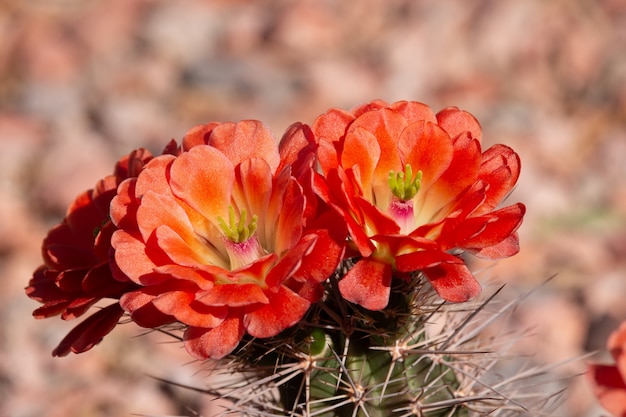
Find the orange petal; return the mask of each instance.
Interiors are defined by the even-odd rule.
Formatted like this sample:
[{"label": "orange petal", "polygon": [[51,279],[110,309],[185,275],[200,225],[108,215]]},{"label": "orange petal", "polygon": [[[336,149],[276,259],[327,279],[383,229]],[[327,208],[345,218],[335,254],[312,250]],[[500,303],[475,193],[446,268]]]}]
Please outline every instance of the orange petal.
[{"label": "orange petal", "polygon": [[195,240],[195,235],[193,226],[190,222],[186,212],[171,194],[158,194],[150,190],[145,193],[137,210],[137,222],[144,241],[147,241],[158,227],[165,225],[187,241],[191,241]]},{"label": "orange petal", "polygon": [[164,194],[169,194],[171,193],[166,174],[171,164],[176,158],[172,155],[162,155],[153,159],[146,165],[137,179],[135,194],[136,198],[141,198],[147,191],[151,191]]},{"label": "orange petal", "polygon": [[279,144],[280,164],[276,171],[279,172],[287,166],[291,167],[293,175],[299,178],[302,174],[302,171],[310,169],[315,161],[316,156],[315,154],[317,147],[316,140],[310,126],[297,122],[288,127]]},{"label": "orange petal", "polygon": [[626,378],[626,320],[609,336],[607,343],[607,347],[616,362],[617,366],[621,373],[624,378]]},{"label": "orange petal", "polygon": [[210,221],[217,222],[217,217],[227,218],[228,208],[231,202],[231,194],[234,178],[233,165],[225,155],[217,149],[209,146],[196,146],[182,154],[172,163],[169,182],[173,193]]},{"label": "orange petal", "polygon": [[140,239],[123,230],[117,230],[113,235],[111,241],[112,246],[115,250],[114,259],[116,266],[130,279],[134,282],[140,284],[146,284],[145,278],[150,276],[153,272],[156,265],[146,252],[146,244]]},{"label": "orange petal", "polygon": [[349,128],[346,138],[358,128],[363,128],[373,134],[379,143],[380,155],[374,174],[374,185],[377,186],[377,182],[386,183],[390,171],[397,171],[402,168],[401,163],[400,156],[398,152],[398,141],[402,132],[407,125],[406,119],[399,114],[389,109],[383,108],[382,109],[365,113],[355,120]]},{"label": "orange petal", "polygon": [[456,107],[449,107],[438,112],[436,116],[439,125],[453,138],[465,132],[469,132],[474,139],[481,141],[482,137],[482,129],[477,119],[471,114]]},{"label": "orange petal", "polygon": [[187,151],[195,146],[207,144],[209,136],[214,128],[221,123],[215,122],[210,122],[212,123],[202,125],[198,125],[194,127],[187,131],[183,138],[182,142],[182,146],[183,150]]},{"label": "orange petal", "polygon": [[222,285],[217,285],[210,289],[199,294],[197,300],[198,301],[209,306],[221,306],[240,307],[258,303],[267,304],[269,300],[260,287],[255,284],[226,284]]},{"label": "orange petal", "polygon": [[308,310],[311,303],[284,286],[281,286],[276,293],[269,292],[269,303],[245,315],[243,320],[245,328],[250,335],[263,338],[275,336],[283,330],[292,326],[299,322],[300,320]]},{"label": "orange petal", "polygon": [[384,309],[387,305],[389,301],[392,273],[392,269],[391,265],[365,258],[358,261],[346,274],[339,282],[339,288],[342,295],[346,300],[360,305],[369,310],[376,311]]},{"label": "orange petal", "polygon": [[[355,166],[359,167],[360,178],[364,196],[372,202],[372,189],[374,177],[374,173],[381,156],[381,150],[377,138],[370,132],[361,126],[351,131],[345,138],[341,155],[341,163],[344,169],[351,168]],[[387,180],[385,176],[385,186]]]},{"label": "orange petal", "polygon": [[263,125],[260,121],[252,120],[245,120],[237,123],[223,123],[215,127],[211,133],[209,139],[208,144],[218,149],[222,152],[229,158],[233,165],[236,165],[248,158],[259,157],[265,160],[274,171],[278,167],[280,160],[277,142],[268,128]]},{"label": "orange petal", "polygon": [[430,107],[423,103],[412,101],[399,101],[392,104],[390,108],[399,113],[406,119],[409,124],[422,120],[435,123],[437,122],[436,116]]},{"label": "orange petal", "polygon": [[172,291],[160,295],[152,300],[152,304],[160,311],[165,314],[173,316],[180,322],[190,326],[210,328],[219,326],[226,317],[228,313],[228,307],[222,306],[209,306],[195,300],[195,292],[181,291]]},{"label": "orange petal", "polygon": [[[304,225],[303,215],[304,217],[305,201],[301,186],[291,177],[287,183],[283,194],[279,196],[279,190],[273,190],[272,196],[272,200],[276,200],[280,199],[282,202],[282,208],[276,222],[267,224],[266,227],[275,227],[275,236],[273,244],[273,248],[276,253],[281,254],[286,250],[293,247],[301,238]],[[270,217],[269,221],[273,220]]]},{"label": "orange petal", "polygon": [[184,334],[184,343],[187,350],[194,357],[200,359],[220,359],[232,352],[237,346],[245,332],[241,317],[229,317],[222,322],[219,326],[211,329],[196,327],[189,327]]},{"label": "orange petal", "polygon": [[[270,167],[264,159],[257,158],[253,158],[245,161],[235,167],[235,180],[233,185],[232,198],[239,213],[246,209],[248,221],[251,221],[253,215],[257,215],[259,219],[257,223],[257,233],[261,238],[262,244],[265,245],[266,229],[273,230],[275,227],[276,219],[269,216],[268,209],[273,192],[272,177],[272,172]],[[278,209],[275,214],[278,215]]]},{"label": "orange petal", "polygon": [[398,141],[398,148],[404,164],[410,164],[414,173],[421,169],[423,175],[421,181],[421,185],[425,191],[436,181],[437,181],[450,165],[454,152],[452,141],[447,133],[434,123],[423,121],[419,121],[408,126],[403,131]]},{"label": "orange petal", "polygon": [[445,171],[430,188],[424,190],[426,194],[421,198],[422,206],[422,216],[432,221],[432,217],[437,213],[438,217],[447,215],[450,210],[446,207],[450,207],[459,196],[475,182],[478,176],[478,170],[481,163],[481,152],[480,143],[466,134],[457,136],[453,142],[453,154],[452,159]]}]

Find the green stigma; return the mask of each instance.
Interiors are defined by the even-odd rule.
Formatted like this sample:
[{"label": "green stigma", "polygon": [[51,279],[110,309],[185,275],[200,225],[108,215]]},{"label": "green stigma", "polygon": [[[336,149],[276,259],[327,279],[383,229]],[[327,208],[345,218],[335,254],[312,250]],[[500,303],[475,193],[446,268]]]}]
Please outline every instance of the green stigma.
[{"label": "green stigma", "polygon": [[236,243],[241,243],[247,241],[254,233],[257,227],[258,216],[254,215],[250,223],[246,226],[247,216],[247,210],[242,210],[239,222],[236,222],[235,217],[235,211],[232,205],[229,208],[229,219],[228,223],[218,216],[219,225],[227,238]]},{"label": "green stigma", "polygon": [[394,171],[390,171],[388,181],[390,187],[393,194],[400,200],[405,201],[412,199],[417,193],[421,186],[422,172],[420,169],[416,174],[414,178],[411,164],[406,164],[404,172],[401,171],[396,173]]}]

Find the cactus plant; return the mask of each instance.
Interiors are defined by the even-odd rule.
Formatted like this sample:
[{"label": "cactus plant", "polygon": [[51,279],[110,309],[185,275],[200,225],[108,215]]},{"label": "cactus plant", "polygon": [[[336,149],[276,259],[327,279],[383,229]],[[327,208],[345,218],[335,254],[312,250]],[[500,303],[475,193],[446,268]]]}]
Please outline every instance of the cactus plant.
[{"label": "cactus plant", "polygon": [[349,112],[332,108],[309,126],[298,122],[289,127],[278,145],[263,123],[251,120],[195,126],[180,143],[170,142],[158,157],[140,149],[119,161],[114,172],[72,203],[67,216],[44,240],[44,265],[37,269],[26,293],[45,305],[34,312],[38,318],[62,314],[63,319],[77,318],[103,297],[114,302],[88,318],[67,335],[53,354],[60,356],[89,350],[111,331],[124,313],[139,326],[177,334],[193,358],[214,360],[228,377],[208,391],[232,401],[231,411],[253,416],[349,417],[506,415],[527,410],[525,396],[535,401],[537,393],[520,390],[519,380],[540,376],[541,370],[528,369],[508,379],[498,379],[495,371],[506,341],[491,339],[486,345],[481,331],[508,309],[483,314],[493,299],[478,300],[483,288],[467,265],[466,254],[493,260],[512,256],[520,250],[517,232],[526,210],[522,202],[498,208],[520,177],[520,159],[511,148],[499,144],[482,151],[480,125],[472,115],[453,107],[435,113],[423,103],[402,101],[390,104],[376,99]]}]

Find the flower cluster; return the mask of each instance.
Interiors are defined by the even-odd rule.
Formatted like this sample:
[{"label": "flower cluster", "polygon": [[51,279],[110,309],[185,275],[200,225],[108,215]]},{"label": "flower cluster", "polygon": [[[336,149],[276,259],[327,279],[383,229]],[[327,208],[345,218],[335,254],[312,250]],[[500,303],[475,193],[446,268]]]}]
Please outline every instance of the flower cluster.
[{"label": "flower cluster", "polygon": [[610,335],[607,344],[607,348],[615,361],[615,365],[595,364],[590,364],[588,367],[587,376],[593,387],[594,393],[602,406],[614,416],[618,417],[622,417],[626,416],[626,321]]},{"label": "flower cluster", "polygon": [[393,279],[407,281],[421,273],[443,300],[460,303],[479,295],[481,288],[461,256],[466,253],[492,260],[513,255],[519,250],[517,232],[526,210],[521,203],[499,208],[519,178],[519,156],[510,148],[499,144],[482,151],[480,125],[471,114],[451,107],[436,113],[422,103],[373,101],[349,112],[332,108],[309,125],[298,123],[291,125],[278,143],[261,122],[248,120],[235,123],[212,123],[192,128],[178,144],[171,142],[158,157],[143,150],[134,151],[118,163],[114,172],[75,200],[62,223],[51,230],[43,243],[44,265],[37,269],[25,293],[44,305],[33,313],[38,319],[60,314],[63,319],[75,319],[103,299],[114,300],[73,329],[52,354],[58,355],[89,350],[114,328],[124,314],[146,329],[175,324],[184,330],[183,341],[189,353],[197,358],[222,358],[234,350],[245,335],[268,339],[299,323],[313,304],[324,301],[324,282],[338,276],[337,290],[344,299],[373,312],[387,308]]}]

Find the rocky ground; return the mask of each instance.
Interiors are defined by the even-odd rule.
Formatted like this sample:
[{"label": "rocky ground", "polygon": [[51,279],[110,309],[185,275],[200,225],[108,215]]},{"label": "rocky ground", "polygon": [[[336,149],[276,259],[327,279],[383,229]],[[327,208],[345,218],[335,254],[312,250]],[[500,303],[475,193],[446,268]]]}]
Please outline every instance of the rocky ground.
[{"label": "rocky ground", "polygon": [[[536,338],[520,346],[550,364],[602,348],[608,334],[626,315],[626,17],[626,3],[619,0],[438,1],[418,0],[303,1],[115,0],[0,0],[0,289],[0,417],[70,417],[142,415],[212,415],[215,405],[208,397],[170,388],[147,375],[162,377],[201,386],[208,375],[165,335],[145,334],[131,325],[122,326],[89,353],[53,359],[50,352],[74,324],[55,319],[35,321],[30,314],[37,306],[22,291],[40,260],[40,243],[48,228],[60,221],[70,200],[110,171],[118,157],[141,145],[158,152],[170,138],[178,138],[195,123],[253,118],[265,121],[278,137],[292,120],[310,121],[330,107],[349,108],[374,98],[420,100],[437,109],[454,104],[475,114],[482,123],[486,144],[505,143],[517,150],[523,161],[522,177],[510,200],[526,202],[529,211],[521,231],[522,253],[491,268],[488,275],[507,283],[507,295],[514,296],[537,286],[556,273],[556,277],[528,298],[515,313],[514,325],[534,328]],[[602,415],[583,379],[573,380],[560,416],[591,417]],[[584,361],[577,361],[556,377],[584,370]]]}]

